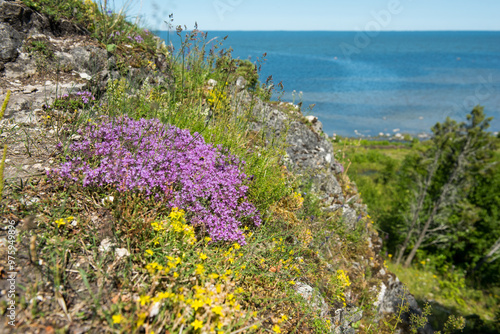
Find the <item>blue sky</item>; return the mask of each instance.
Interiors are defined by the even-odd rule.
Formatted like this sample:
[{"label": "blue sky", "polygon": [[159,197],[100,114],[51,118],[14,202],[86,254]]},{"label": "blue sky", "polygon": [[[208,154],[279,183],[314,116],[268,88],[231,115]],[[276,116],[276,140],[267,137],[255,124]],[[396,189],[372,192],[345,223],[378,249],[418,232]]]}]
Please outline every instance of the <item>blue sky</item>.
[{"label": "blue sky", "polygon": [[384,31],[419,30],[500,30],[500,0],[494,0],[327,0],[205,0],[108,0],[109,5],[117,11],[128,3],[127,13],[133,18],[139,15],[144,25],[154,29],[167,30],[163,21],[167,20],[170,13],[174,13],[174,25],[186,25],[190,30],[196,21],[200,30],[359,30],[380,30]]}]

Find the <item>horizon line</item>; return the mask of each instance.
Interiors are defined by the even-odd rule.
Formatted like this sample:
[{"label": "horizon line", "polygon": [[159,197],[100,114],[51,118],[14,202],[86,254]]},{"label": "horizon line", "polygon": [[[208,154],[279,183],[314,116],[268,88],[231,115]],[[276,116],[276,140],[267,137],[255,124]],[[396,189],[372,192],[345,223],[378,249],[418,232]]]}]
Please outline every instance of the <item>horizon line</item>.
[{"label": "horizon line", "polygon": [[[212,31],[235,32],[347,32],[362,33],[367,31],[363,30],[295,30],[275,29],[269,30],[261,29],[257,30],[235,29],[222,30],[220,29],[197,29],[200,31]],[[390,30],[378,31],[378,33],[391,32],[500,32],[500,28],[499,30],[452,30],[444,29],[442,30]],[[156,31],[166,32],[171,31],[172,33],[176,33],[175,29],[170,30],[151,30]],[[185,31],[191,31],[195,29],[193,29],[182,30]],[[369,31],[371,33],[374,31]]]}]

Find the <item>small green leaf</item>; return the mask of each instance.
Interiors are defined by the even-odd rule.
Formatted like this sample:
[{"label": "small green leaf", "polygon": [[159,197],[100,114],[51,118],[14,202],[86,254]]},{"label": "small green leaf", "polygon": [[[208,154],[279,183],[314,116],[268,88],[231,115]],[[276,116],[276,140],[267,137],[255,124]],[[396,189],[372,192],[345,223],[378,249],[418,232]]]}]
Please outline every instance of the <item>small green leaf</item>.
[{"label": "small green leaf", "polygon": [[118,47],[117,46],[116,44],[108,44],[106,47],[107,51],[110,52],[116,51],[114,50]]}]

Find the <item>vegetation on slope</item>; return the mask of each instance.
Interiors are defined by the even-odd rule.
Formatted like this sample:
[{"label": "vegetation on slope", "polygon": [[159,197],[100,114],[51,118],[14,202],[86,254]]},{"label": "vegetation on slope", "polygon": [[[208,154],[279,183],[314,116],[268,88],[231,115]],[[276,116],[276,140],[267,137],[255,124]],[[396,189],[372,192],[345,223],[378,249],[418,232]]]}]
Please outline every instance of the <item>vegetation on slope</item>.
[{"label": "vegetation on slope", "polygon": [[[467,331],[471,333],[493,333],[498,331],[499,314],[496,309],[500,296],[498,250],[495,246],[500,234],[498,211],[500,190],[498,186],[499,172],[498,140],[487,131],[489,121],[484,115],[482,108],[476,107],[471,113],[467,123],[457,123],[450,120],[435,126],[433,138],[425,142],[397,143],[381,143],[343,139],[336,145],[345,147],[344,154],[352,163],[349,174],[358,186],[376,221],[380,233],[385,236],[385,252],[388,259],[395,263],[389,266],[422,302],[428,300],[437,305],[436,309],[444,314],[443,309],[468,318]],[[443,323],[441,318],[436,322]],[[433,214],[434,207],[438,211]]]},{"label": "vegetation on slope", "polygon": [[[45,331],[143,333],[239,333],[326,333],[339,324],[322,315],[318,306],[297,294],[294,287],[308,285],[314,288],[312,302],[320,292],[330,309],[363,310],[363,319],[353,325],[360,333],[390,333],[397,330],[401,314],[379,321],[374,301],[380,280],[373,276],[386,266],[368,247],[368,239],[373,233],[370,216],[360,215],[354,231],[347,231],[340,211],[326,212],[319,209],[322,203],[308,184],[286,169],[283,159],[285,147],[284,137],[272,138],[249,129],[254,99],[248,102],[235,100],[235,81],[238,76],[244,76],[254,97],[268,100],[272,92],[269,85],[258,86],[255,65],[232,59],[230,52],[215,44],[212,51],[206,52],[206,35],[196,29],[186,34],[178,26],[177,33],[185,39],[179,51],[164,45],[150,32],[126,21],[125,16],[89,1],[23,0],[25,4],[57,20],[65,19],[81,25],[117,60],[114,68],[121,76],[109,80],[105,88],[92,84],[90,90],[64,94],[45,106],[40,115],[47,136],[36,140],[56,140],[58,146],[52,157],[61,163],[49,176],[5,181],[0,212],[17,256],[9,271],[18,271],[16,284],[18,288],[16,328],[3,327],[21,332]],[[54,60],[47,43],[33,42],[26,48],[49,62]],[[179,174],[161,179],[162,166],[149,164],[157,158],[171,164]],[[353,198],[356,191],[345,174],[341,178],[343,196]],[[19,139],[11,131],[2,136],[2,145]],[[206,188],[197,188],[195,177],[211,179]],[[26,137],[27,154],[35,154],[29,148],[34,139]],[[353,269],[352,263],[365,264],[367,270]],[[0,310],[6,316],[9,305],[3,301]],[[119,120],[133,126],[133,130],[121,127]],[[234,200],[247,210],[234,210]],[[165,132],[154,118],[170,127]],[[183,173],[196,165],[195,175]],[[103,143],[117,145],[109,151]],[[262,224],[255,218],[256,208],[259,212]]]}]

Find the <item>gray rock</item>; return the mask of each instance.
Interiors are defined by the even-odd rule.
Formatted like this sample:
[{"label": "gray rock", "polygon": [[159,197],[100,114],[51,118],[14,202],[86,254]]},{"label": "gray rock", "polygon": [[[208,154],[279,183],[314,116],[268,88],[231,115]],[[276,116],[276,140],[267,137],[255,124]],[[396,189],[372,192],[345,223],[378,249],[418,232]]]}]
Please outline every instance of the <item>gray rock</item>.
[{"label": "gray rock", "polygon": [[37,72],[35,61],[26,53],[20,53],[15,62],[9,62],[5,64],[5,71],[4,73],[7,78],[23,78],[28,77],[33,75]]},{"label": "gray rock", "polygon": [[321,317],[327,317],[329,309],[327,304],[324,299],[320,294],[320,293],[310,286],[306,284],[297,281],[294,287],[295,291],[305,299],[314,309],[318,311]]},{"label": "gray rock", "polygon": [[338,324],[332,326],[333,332],[336,333],[340,333],[344,334],[351,333],[355,333],[355,330],[351,326],[352,324],[357,322],[361,320],[363,315],[363,311],[358,309],[357,307],[347,307],[345,308],[339,309],[334,312],[335,316],[333,318],[333,324]]},{"label": "gray rock", "polygon": [[320,135],[324,134],[323,133],[322,124],[318,119],[316,116],[315,116],[309,115],[311,116],[305,116],[305,119],[311,124],[313,131]]},{"label": "gray rock", "polygon": [[55,61],[59,64],[60,68],[67,70],[70,70],[75,68],[76,67],[75,60],[72,54],[65,52],[55,51],[54,54]]},{"label": "gray rock", "polygon": [[0,63],[10,62],[15,60],[19,54],[18,49],[22,44],[22,35],[10,26],[6,24],[0,23]]},{"label": "gray rock", "polygon": [[73,58],[73,62],[75,67],[80,71],[89,73],[92,75],[97,73],[107,68],[107,51],[96,47],[91,46],[89,47],[76,47],[70,50],[70,54]]},{"label": "gray rock", "polygon": [[36,12],[21,3],[8,1],[2,1],[0,4],[0,23],[6,23],[19,32],[30,36],[36,34],[44,34],[54,36],[81,35],[89,35],[89,32],[84,28],[74,24],[67,20],[62,19],[57,21],[52,21],[46,16]]},{"label": "gray rock", "polygon": [[241,76],[237,78],[236,85],[237,92],[244,90],[246,86],[247,82],[245,78]]},{"label": "gray rock", "polygon": [[[65,93],[74,92],[83,89],[84,84],[79,83],[69,82],[67,83],[56,83],[36,85],[32,85],[28,87],[20,87],[13,91],[7,108],[5,112],[4,118],[11,120],[16,123],[31,123],[36,121],[36,116],[34,111],[41,108],[45,104],[51,104],[55,98],[56,94],[61,95]],[[4,100],[6,94],[0,94],[0,101]],[[9,63],[5,65],[17,64],[19,60],[14,63]]]},{"label": "gray rock", "polygon": [[350,229],[354,229],[356,224],[358,215],[357,216],[356,210],[353,209],[347,206],[344,206],[343,208],[343,212],[342,216],[344,220],[344,222]]},{"label": "gray rock", "polygon": [[[399,310],[399,308],[403,301],[409,306],[409,313],[402,313],[402,321],[409,324],[410,314],[422,315],[422,311],[413,295],[407,290],[397,277],[393,278],[391,275],[386,285],[382,283],[377,299],[374,305],[378,307],[379,314],[396,314]],[[434,332],[431,325],[427,324],[424,328],[419,328],[419,333],[427,334],[431,334]]]}]

